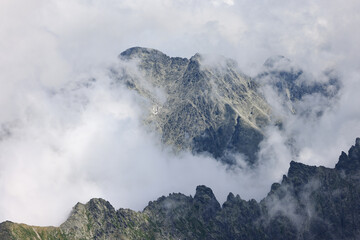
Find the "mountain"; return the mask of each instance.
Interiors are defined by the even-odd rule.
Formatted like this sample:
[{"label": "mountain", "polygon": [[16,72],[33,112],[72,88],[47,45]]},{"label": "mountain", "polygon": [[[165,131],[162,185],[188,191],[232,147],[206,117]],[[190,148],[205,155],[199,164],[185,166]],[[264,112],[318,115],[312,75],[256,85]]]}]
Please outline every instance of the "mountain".
[{"label": "mountain", "polygon": [[314,82],[310,85],[306,83],[303,71],[293,67],[289,60],[283,57],[270,58],[265,62],[263,71],[253,79],[241,72],[235,61],[224,57],[213,57],[197,54],[190,58],[170,57],[157,50],[148,48],[134,47],[122,52],[119,57],[119,64],[111,69],[111,76],[117,83],[124,84],[129,88],[134,90],[148,102],[147,108],[149,113],[144,121],[159,132],[163,142],[179,150],[187,149],[195,153],[209,153],[214,157],[226,163],[234,164],[232,153],[242,153],[251,164],[256,161],[259,144],[264,138],[264,128],[270,124],[279,124],[283,119],[273,114],[272,107],[265,97],[264,86],[270,86],[278,96],[283,96],[282,102],[295,114],[296,102],[300,101],[306,96],[318,94],[328,97],[335,96],[339,88],[336,78],[332,78],[329,82],[322,83]]},{"label": "mountain", "polygon": [[207,152],[218,158],[231,163],[231,159],[225,157],[227,152],[239,152],[245,154],[250,162],[255,162],[258,146],[264,137],[263,129],[270,121],[270,107],[262,96],[257,90],[259,86],[252,79],[241,72],[233,60],[224,58],[218,60],[216,65],[210,63],[201,54],[196,54],[189,59],[176,57],[169,57],[158,50],[137,47],[126,50],[120,54],[121,62],[119,68],[112,68],[112,76],[116,81],[124,83],[130,88],[135,90],[150,102],[150,113],[146,120],[149,125],[153,125],[161,134],[163,142],[173,146],[177,149],[190,149],[193,153]]},{"label": "mountain", "polygon": [[284,175],[281,183],[274,183],[268,195],[259,202],[254,200],[244,201],[239,195],[229,194],[222,206],[217,201],[211,189],[205,186],[198,186],[194,197],[184,195],[180,193],[174,193],[151,202],[141,213],[126,209],[115,210],[110,203],[102,199],[93,199],[85,204],[78,203],[73,209],[67,221],[58,227],[37,227],[9,222],[0,223],[0,239],[142,239],[255,239],[360,239],[360,138],[357,138],[354,146],[346,153],[342,152],[335,168],[330,168],[311,166],[291,161],[287,175]]},{"label": "mountain", "polygon": [[303,111],[308,111],[311,109],[302,109],[296,104],[300,101],[309,96],[317,95],[319,97],[323,97],[327,103],[338,94],[341,87],[340,82],[334,70],[328,70],[323,74],[326,80],[320,81],[315,81],[310,75],[305,72],[298,66],[292,62],[287,58],[283,56],[275,56],[267,59],[264,64],[262,71],[253,80],[262,86],[269,86],[281,99],[284,106],[294,114]]}]

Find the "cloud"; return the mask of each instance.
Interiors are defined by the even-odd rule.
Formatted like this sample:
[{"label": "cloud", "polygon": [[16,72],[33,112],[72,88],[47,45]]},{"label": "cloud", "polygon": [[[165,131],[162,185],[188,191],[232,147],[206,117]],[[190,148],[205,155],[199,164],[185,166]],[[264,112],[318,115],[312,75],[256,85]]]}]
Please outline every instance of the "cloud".
[{"label": "cloud", "polygon": [[206,156],[194,156],[190,153],[185,152],[174,155],[173,151],[161,145],[157,135],[148,132],[141,122],[143,111],[141,107],[143,99],[121,86],[114,85],[105,73],[100,72],[91,74],[97,81],[84,79],[76,80],[59,91],[50,93],[40,90],[36,92],[30,91],[31,97],[21,104],[18,112],[26,112],[26,116],[19,115],[14,124],[7,128],[9,134],[0,141],[0,159],[1,166],[0,177],[2,197],[0,201],[1,218],[14,221],[45,225],[58,224],[65,220],[66,214],[77,201],[84,202],[94,197],[103,197],[110,201],[117,207],[128,207],[139,211],[151,200],[171,192],[182,192],[191,195],[198,184],[205,184],[213,188],[220,201],[224,201],[228,192],[241,190],[243,197],[260,199],[268,187],[267,174],[261,182],[258,175],[266,170],[260,167],[253,171],[237,169],[231,170],[214,159]]},{"label": "cloud", "polygon": [[[77,201],[86,201],[92,197],[104,197],[118,207],[143,208],[147,202],[171,191],[193,194],[196,185],[205,184],[213,188],[216,195],[223,200],[229,191],[239,193],[243,197],[260,199],[265,195],[273,181],[279,180],[286,171],[289,161],[293,159],[312,164],[334,165],[341,150],[346,150],[360,131],[359,90],[359,70],[358,59],[360,35],[356,30],[360,22],[358,13],[360,6],[359,1],[349,1],[345,4],[334,1],[260,1],[203,1],[188,0],[170,1],[162,0],[146,1],[142,0],[104,1],[93,0],[33,1],[12,0],[0,2],[0,85],[0,215],[0,221],[7,219],[34,224],[58,224],[66,218],[66,214]],[[285,123],[286,131],[281,133],[274,128],[268,128],[260,153],[261,158],[258,168],[252,170],[228,169],[207,156],[196,156],[186,153],[174,156],[172,152],[159,144],[157,136],[141,128],[142,104],[144,100],[122,88],[112,86],[107,70],[120,52],[131,46],[142,46],[156,48],[172,56],[190,57],[197,52],[223,55],[237,60],[241,69],[247,74],[255,75],[269,56],[283,54],[318,79],[327,68],[336,68],[344,84],[339,100],[317,120],[290,117]],[[299,149],[298,154],[293,154],[286,143],[289,135],[294,136]]]}]

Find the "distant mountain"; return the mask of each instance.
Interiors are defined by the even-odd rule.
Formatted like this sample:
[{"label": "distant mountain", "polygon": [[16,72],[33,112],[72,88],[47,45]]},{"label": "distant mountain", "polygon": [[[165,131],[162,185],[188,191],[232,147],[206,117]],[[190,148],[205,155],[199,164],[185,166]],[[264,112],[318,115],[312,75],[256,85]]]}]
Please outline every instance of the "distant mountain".
[{"label": "distant mountain", "polygon": [[[314,94],[323,94],[330,96],[331,86],[335,86],[336,81],[329,83],[315,83],[311,86],[300,81],[303,71],[293,68],[287,59],[283,57],[270,58],[265,62],[263,72],[253,79],[241,72],[234,60],[221,57],[214,59],[197,53],[189,59],[176,57],[170,57],[157,50],[153,49],[134,47],[121,53],[119,66],[115,67],[111,70],[112,77],[116,82],[121,83],[136,91],[149,102],[149,113],[145,120],[148,125],[156,129],[161,135],[162,141],[178,150],[188,149],[195,153],[207,152],[226,163],[234,163],[231,153],[241,153],[245,155],[249,163],[254,163],[259,149],[259,143],[264,139],[264,128],[275,121],[282,121],[281,117],[273,115],[271,106],[264,97],[264,85],[269,85],[280,96],[287,96],[282,101],[295,113],[294,103],[304,96]],[[333,95],[339,89],[335,87]]]},{"label": "distant mountain", "polygon": [[[325,98],[328,100],[336,96],[340,89],[341,85],[336,75],[332,69],[324,73],[325,81],[316,81],[309,76],[298,66],[283,56],[276,56],[267,59],[263,65],[263,69],[254,79],[260,86],[270,86],[282,100],[283,105],[294,114],[305,110],[307,111],[310,109],[299,109],[296,104],[297,102],[302,100],[306,97],[312,95],[317,95]],[[314,107],[313,105],[306,107]]]},{"label": "distant mountain", "polygon": [[228,240],[239,239],[287,239],[291,240],[298,239],[359,239],[360,233],[360,137],[346,155],[343,151],[334,169],[322,167],[309,166],[291,161],[287,176],[284,175],[282,182],[273,184],[268,195],[260,202],[253,200],[246,201],[241,199],[239,195],[229,194],[225,203],[221,207],[210,188],[203,186],[198,186],[194,197],[184,195],[179,193],[175,193],[152,202],[141,212],[137,212],[127,209],[115,210],[110,203],[102,199],[93,199],[85,204],[78,203],[73,209],[67,221],[59,227],[37,227],[9,222],[0,223],[0,240],[17,239],[124,239],[220,239]]}]

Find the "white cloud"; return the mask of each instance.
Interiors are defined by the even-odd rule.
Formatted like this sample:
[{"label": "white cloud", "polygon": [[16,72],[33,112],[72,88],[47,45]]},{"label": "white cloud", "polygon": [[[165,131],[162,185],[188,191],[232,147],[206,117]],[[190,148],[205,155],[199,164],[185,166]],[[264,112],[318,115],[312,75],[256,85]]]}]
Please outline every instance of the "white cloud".
[{"label": "white cloud", "polygon": [[[156,48],[172,56],[189,57],[197,52],[222,55],[234,58],[246,73],[255,74],[267,57],[280,54],[291,59],[315,76],[321,76],[322,71],[329,67],[336,67],[344,83],[342,94],[336,106],[326,112],[318,122],[307,122],[302,119],[291,119],[287,122],[288,132],[298,134],[296,140],[300,147],[299,160],[312,164],[334,165],[341,150],[346,150],[360,131],[360,118],[358,89],[359,67],[358,63],[360,35],[358,31],[360,3],[354,0],[343,3],[336,1],[208,1],[183,0],[177,1],[154,0],[116,1],[85,0],[41,1],[8,0],[0,3],[0,140],[0,221],[7,219],[35,224],[57,224],[64,220],[66,212],[78,201],[86,201],[92,197],[102,196],[115,203],[116,207],[133,207],[139,209],[150,200],[172,191],[180,191],[190,195],[198,184],[208,184],[223,200],[229,190],[246,198],[255,197],[259,200],[266,192],[273,181],[280,179],[292,157],[286,145],[286,136],[273,129],[268,130],[268,139],[262,145],[263,162],[255,172],[228,172],[215,161],[203,156],[195,157],[187,153],[174,157],[170,151],[160,147],[156,137],[139,128],[142,111],[137,107],[141,101],[123,89],[112,89],[105,72],[119,53],[129,47],[140,46]],[[88,88],[81,85],[89,77],[96,77],[98,81]]]}]

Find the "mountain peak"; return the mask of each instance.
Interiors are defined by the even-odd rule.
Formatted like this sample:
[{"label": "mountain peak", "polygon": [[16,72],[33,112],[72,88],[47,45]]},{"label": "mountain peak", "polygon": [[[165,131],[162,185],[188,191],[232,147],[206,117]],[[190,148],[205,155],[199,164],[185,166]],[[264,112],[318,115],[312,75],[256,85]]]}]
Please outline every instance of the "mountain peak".
[{"label": "mountain peak", "polygon": [[275,68],[279,66],[277,65],[287,65],[291,63],[290,59],[287,58],[281,55],[277,55],[275,56],[270,57],[263,63],[264,67],[269,68]]},{"label": "mountain peak", "polygon": [[200,62],[202,59],[202,55],[200,53],[196,53],[195,55],[190,58],[190,61],[195,61]]},{"label": "mountain peak", "polygon": [[339,160],[335,167],[338,170],[344,170],[346,174],[352,173],[356,173],[359,171],[360,167],[360,138],[356,138],[355,143],[349,150],[347,155],[345,152],[342,152],[339,158]]},{"label": "mountain peak", "polygon": [[360,146],[360,138],[356,138],[355,145],[355,146],[359,148]]},{"label": "mountain peak", "polygon": [[150,56],[154,58],[159,57],[169,57],[166,55],[158,50],[150,48],[138,47],[133,47],[121,52],[119,56],[121,59],[130,60],[128,59],[139,58],[148,57]]},{"label": "mountain peak", "polygon": [[291,161],[290,163],[290,167],[288,171],[287,177],[284,178],[283,182],[290,182],[296,185],[301,185],[305,183],[309,179],[316,174],[318,168],[315,166],[309,166],[299,162]]},{"label": "mountain peak", "polygon": [[209,219],[215,216],[220,209],[221,211],[221,207],[219,203],[216,199],[216,198],[211,189],[203,185],[196,187],[196,193],[194,197],[194,203],[195,207],[199,212],[203,220],[207,221]]},{"label": "mountain peak", "polygon": [[214,194],[211,188],[208,187],[204,185],[200,185],[196,187],[196,192],[194,198],[195,199],[216,199]]}]

